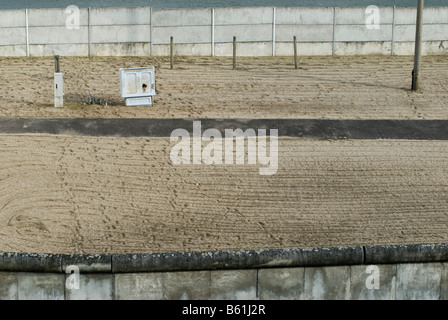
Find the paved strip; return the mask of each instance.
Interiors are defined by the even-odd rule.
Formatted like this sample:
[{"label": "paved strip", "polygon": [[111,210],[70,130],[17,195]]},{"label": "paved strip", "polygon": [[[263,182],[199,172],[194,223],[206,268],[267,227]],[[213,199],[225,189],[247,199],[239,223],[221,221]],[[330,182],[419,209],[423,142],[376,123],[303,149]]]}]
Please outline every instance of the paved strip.
[{"label": "paved strip", "polygon": [[71,119],[23,118],[2,118],[0,122],[0,134],[41,134],[87,136],[134,137],[169,137],[174,129],[184,129],[193,134],[193,121],[200,121],[202,131],[212,128],[217,129],[224,135],[226,129],[240,129],[244,130],[251,129],[278,129],[278,135],[284,137],[290,137],[324,139],[363,139],[367,140],[384,139],[429,140],[448,140],[448,120],[336,120],[314,119],[255,119],[251,120],[233,119],[122,119],[89,119],[85,118]]}]

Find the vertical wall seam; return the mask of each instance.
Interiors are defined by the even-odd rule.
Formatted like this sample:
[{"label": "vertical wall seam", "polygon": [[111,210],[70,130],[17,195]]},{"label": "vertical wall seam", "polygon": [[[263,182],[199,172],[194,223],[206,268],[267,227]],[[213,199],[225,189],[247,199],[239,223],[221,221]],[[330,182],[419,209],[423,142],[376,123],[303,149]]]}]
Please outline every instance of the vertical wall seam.
[{"label": "vertical wall seam", "polygon": [[394,55],[395,37],[395,21],[396,7],[394,4],[393,9],[392,32],[391,50],[391,54],[392,56]]},{"label": "vertical wall seam", "polygon": [[92,8],[88,7],[88,56],[91,57],[91,9]]},{"label": "vertical wall seam", "polygon": [[276,53],[275,51],[276,39],[276,7],[273,7],[273,11],[272,34],[272,56],[274,57]]},{"label": "vertical wall seam", "polygon": [[365,266],[366,262],[366,247],[364,246],[362,246],[363,250],[362,257],[362,262]]},{"label": "vertical wall seam", "polygon": [[215,55],[215,10],[213,7],[211,10],[211,56],[214,57]]},{"label": "vertical wall seam", "polygon": [[152,7],[150,7],[150,38],[150,56],[152,56],[154,55],[153,50],[153,22]]},{"label": "vertical wall seam", "polygon": [[336,7],[334,7],[333,10],[333,25],[332,46],[332,55],[335,56],[335,37],[336,21]]},{"label": "vertical wall seam", "polygon": [[26,56],[29,57],[30,55],[30,51],[29,34],[29,10],[27,9],[25,9],[25,23],[26,41]]},{"label": "vertical wall seam", "polygon": [[259,269],[256,269],[256,298],[259,299]]},{"label": "vertical wall seam", "polygon": [[112,284],[112,300],[117,300],[116,293],[115,275],[115,274],[112,273],[112,280],[111,278]]}]

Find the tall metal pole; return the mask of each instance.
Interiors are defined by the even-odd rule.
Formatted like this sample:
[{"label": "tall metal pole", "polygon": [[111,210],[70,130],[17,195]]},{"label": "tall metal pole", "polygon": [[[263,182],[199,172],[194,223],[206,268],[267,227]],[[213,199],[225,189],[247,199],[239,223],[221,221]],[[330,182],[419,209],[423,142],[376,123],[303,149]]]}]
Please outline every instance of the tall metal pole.
[{"label": "tall metal pole", "polygon": [[420,70],[421,49],[422,35],[423,18],[424,0],[418,0],[417,13],[416,36],[415,45],[414,68],[412,74],[412,90],[415,91],[419,90],[420,86],[419,76]]}]

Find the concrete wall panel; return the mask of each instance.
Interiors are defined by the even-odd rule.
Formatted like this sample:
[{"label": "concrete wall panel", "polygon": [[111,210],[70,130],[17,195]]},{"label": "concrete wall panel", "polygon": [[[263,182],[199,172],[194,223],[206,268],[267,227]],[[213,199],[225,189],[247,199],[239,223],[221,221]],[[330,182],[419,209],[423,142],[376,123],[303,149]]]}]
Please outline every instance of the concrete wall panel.
[{"label": "concrete wall panel", "polygon": [[350,269],[349,265],[344,267],[313,267],[305,269],[305,280],[304,292],[300,299],[311,300],[342,300],[349,299],[350,291]]},{"label": "concrete wall panel", "polygon": [[218,43],[233,42],[233,37],[236,36],[238,42],[251,42],[268,41],[272,41],[272,25],[229,25],[227,26],[217,26],[215,30],[215,42]]},{"label": "concrete wall panel", "polygon": [[25,26],[26,22],[25,21],[25,10],[1,10],[0,13],[0,28],[26,27]]},{"label": "concrete wall panel", "polygon": [[0,28],[0,44],[1,46],[6,45],[21,45],[26,44],[26,33],[24,28]]},{"label": "concrete wall panel", "polygon": [[[211,56],[211,44],[175,44],[174,49],[174,56],[187,56],[191,55],[196,56]],[[153,45],[153,52],[154,56],[170,56],[170,45]]]},{"label": "concrete wall panel", "polygon": [[64,274],[42,273],[18,273],[18,300],[65,300],[65,278]]},{"label": "concrete wall panel", "polygon": [[335,44],[335,55],[364,55],[368,54],[375,55],[391,55],[391,42],[339,42]]},{"label": "concrete wall panel", "polygon": [[[365,26],[368,19],[372,14],[371,10],[367,10],[366,11],[367,7],[356,7],[352,8],[336,8],[336,24],[348,24],[363,25]],[[379,21],[374,21],[382,24],[392,24],[393,20],[393,7],[379,7],[379,17],[380,17]]]},{"label": "concrete wall panel", "polygon": [[[29,9],[29,27],[39,27],[46,26],[51,27],[55,26],[60,27],[64,26],[65,27],[67,23],[67,18],[70,21],[71,12],[66,13],[66,9]],[[80,9],[80,26],[88,26],[88,9]]]},{"label": "concrete wall panel", "polygon": [[309,42],[319,42],[332,41],[333,33],[333,25],[280,25],[276,27],[276,42],[292,42],[295,35],[298,42],[302,41]]},{"label": "concrete wall panel", "polygon": [[30,45],[30,56],[52,56],[56,55],[75,56],[88,56],[88,44],[59,44],[47,45],[44,44],[40,45]]},{"label": "concrete wall panel", "polygon": [[[93,56],[149,56],[151,53],[150,43],[106,43],[104,44],[91,44],[91,51]],[[88,51],[88,47],[84,50]]]},{"label": "concrete wall panel", "polygon": [[163,273],[158,273],[140,274],[119,274],[115,275],[115,292],[117,300],[163,300]]},{"label": "concrete wall panel", "polygon": [[[350,291],[350,300],[395,300],[396,276],[397,269],[396,265],[390,264],[392,265],[377,265],[377,270],[367,272],[367,266],[351,266]],[[374,272],[378,271],[377,278]]]},{"label": "concrete wall panel", "polygon": [[153,10],[153,19],[154,25],[159,27],[168,26],[211,26],[212,15],[210,9],[178,9],[174,10]]},{"label": "concrete wall panel", "polygon": [[91,43],[113,43],[136,42],[150,42],[150,25],[124,25],[122,26],[92,26],[91,33]]},{"label": "concrete wall panel", "polygon": [[91,8],[91,24],[96,26],[103,25],[143,25],[151,23],[150,7],[136,7],[132,8]]},{"label": "concrete wall panel", "polygon": [[392,25],[382,25],[380,29],[367,29],[365,25],[337,25],[335,33],[335,37],[336,41],[343,41],[345,42],[350,41],[357,42],[380,41],[390,41],[392,37]]},{"label": "concrete wall panel", "polygon": [[66,300],[113,300],[113,274],[87,274],[80,277],[79,288],[70,289],[66,289]]},{"label": "concrete wall panel", "polygon": [[302,24],[321,25],[333,25],[333,8],[309,8],[303,7],[297,8],[276,8],[276,24],[279,25],[285,24],[288,25]]},{"label": "concrete wall panel", "polygon": [[170,44],[170,37],[173,36],[175,43],[211,43],[211,31],[210,27],[200,26],[187,26],[183,27],[154,27],[153,32],[153,44]]},{"label": "concrete wall panel", "polygon": [[10,46],[0,46],[0,56],[15,57],[27,56],[26,55],[26,46],[24,45],[14,45]]},{"label": "concrete wall panel", "polygon": [[88,27],[82,27],[78,30],[70,30],[64,27],[34,27],[29,29],[29,34],[30,44],[79,44],[88,43]]},{"label": "concrete wall panel", "polygon": [[211,272],[211,300],[251,300],[256,299],[256,288],[257,270],[240,270],[226,271],[216,270]]},{"label": "concrete wall panel", "polygon": [[273,7],[248,7],[246,8],[219,8],[215,9],[215,25],[235,25],[248,24],[252,25],[261,24],[272,24],[273,20]]},{"label": "concrete wall panel", "polygon": [[[272,56],[272,42],[252,42],[250,43],[237,43],[237,56]],[[229,43],[221,44],[215,44],[215,55],[220,56],[233,56],[233,44]]]},{"label": "concrete wall panel", "polygon": [[[307,42],[297,43],[297,50],[298,56],[325,56],[332,55],[332,43],[326,42],[315,42],[311,43]],[[276,43],[276,56],[292,56],[294,53],[293,43]]]},{"label": "concrete wall panel", "polygon": [[395,24],[398,25],[408,24],[413,25],[415,26],[416,22],[416,17],[417,13],[416,8],[396,8],[395,20]]},{"label": "concrete wall panel", "polygon": [[18,298],[18,278],[16,273],[12,272],[0,272],[0,300],[17,300]]},{"label": "concrete wall panel", "polygon": [[261,269],[258,273],[258,296],[260,300],[298,300],[303,293],[304,287],[304,268],[274,268],[272,269]]},{"label": "concrete wall panel", "polygon": [[443,265],[440,263],[430,263],[426,264],[401,264],[397,265],[397,274],[396,297],[397,300],[437,300],[440,298],[441,276],[442,278]]}]

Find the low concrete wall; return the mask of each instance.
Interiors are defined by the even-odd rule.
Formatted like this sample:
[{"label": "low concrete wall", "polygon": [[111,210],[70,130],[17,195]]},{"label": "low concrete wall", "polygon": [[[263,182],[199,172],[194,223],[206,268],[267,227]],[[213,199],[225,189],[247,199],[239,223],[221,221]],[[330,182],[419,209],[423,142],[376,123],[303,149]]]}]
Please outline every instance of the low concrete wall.
[{"label": "low concrete wall", "polygon": [[[319,300],[361,300],[365,299],[404,300],[446,300],[448,296],[448,244],[422,244],[416,245],[382,246],[361,246],[347,247],[228,251],[176,253],[102,255],[56,255],[13,253],[0,253],[0,300],[28,299],[61,300],[93,299],[106,300],[117,299],[178,300],[182,299],[197,300],[272,300]],[[71,273],[74,269],[80,272]]]},{"label": "low concrete wall", "polygon": [[[367,28],[366,23],[371,13],[363,7],[347,8],[308,8],[304,7],[284,8],[260,7],[154,10],[150,7],[132,8],[95,8],[79,10],[79,28],[67,28],[67,22],[73,22],[73,12],[62,9],[37,9],[0,11],[0,56],[37,56],[54,55],[79,56],[105,56],[147,55],[162,56],[169,55],[170,36],[174,37],[176,55],[217,56],[232,56],[233,36],[238,40],[238,56],[250,56],[293,55],[293,36],[297,37],[299,55],[338,55],[383,54],[412,55],[414,51],[416,8],[379,7],[379,29]],[[422,54],[448,54],[448,7],[427,7],[424,13],[423,42]]]}]

